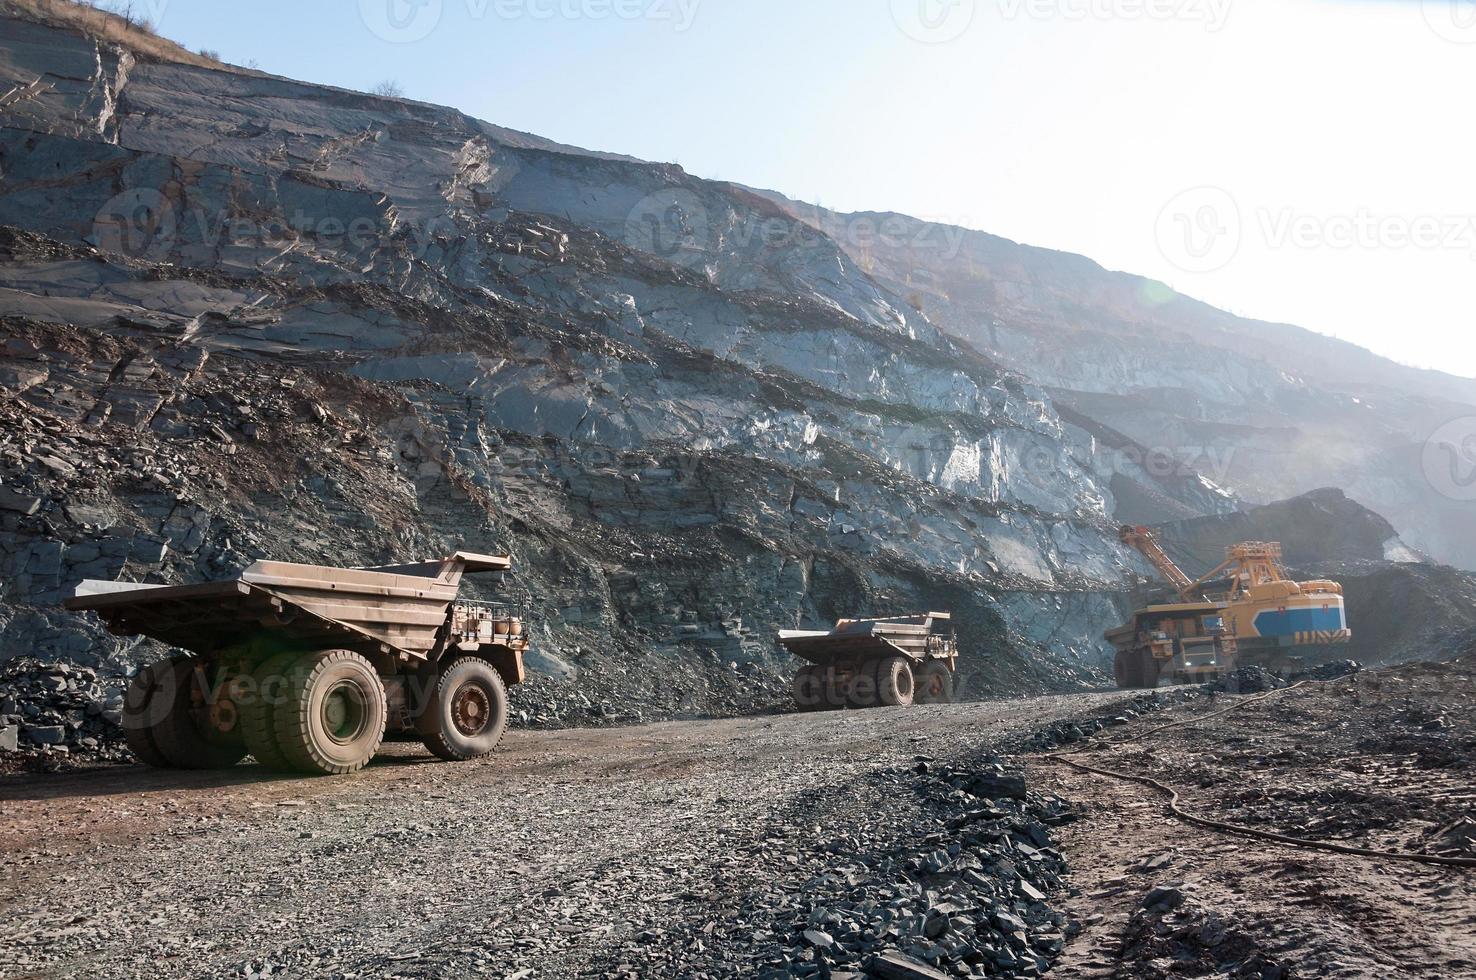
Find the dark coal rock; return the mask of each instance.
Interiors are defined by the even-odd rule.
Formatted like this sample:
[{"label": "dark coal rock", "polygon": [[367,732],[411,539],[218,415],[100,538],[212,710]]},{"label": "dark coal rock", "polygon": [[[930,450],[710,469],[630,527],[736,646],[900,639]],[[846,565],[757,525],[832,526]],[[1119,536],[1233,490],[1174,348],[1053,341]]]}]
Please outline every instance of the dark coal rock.
[{"label": "dark coal rock", "polygon": [[64,663],[48,664],[29,658],[20,658],[0,665],[0,766],[45,771],[72,762],[129,761],[132,757],[125,744],[120,723],[126,677],[119,675],[101,676],[95,669]]},{"label": "dark coal rock", "polygon": [[1251,694],[1268,692],[1286,687],[1288,682],[1259,666],[1247,665],[1207,685],[1205,689],[1218,693]]},{"label": "dark coal rock", "polygon": [[[898,824],[903,836],[882,847],[845,837],[813,848],[818,863],[812,876],[759,882],[738,907],[690,934],[661,936],[667,950],[649,953],[665,975],[717,977],[871,977],[916,980],[960,976],[1036,976],[1045,973],[1078,927],[1049,903],[1064,887],[1065,863],[1057,848],[1053,829],[1077,817],[1065,800],[1031,791],[1020,768],[1003,757],[988,756],[940,768],[925,763],[873,777],[898,784],[890,791],[916,810],[913,817]],[[638,954],[627,950],[623,964],[629,968]]]},{"label": "dark coal rock", "polygon": [[1164,710],[1199,697],[1202,692],[1196,688],[1180,687],[1134,697],[1129,707],[1114,706],[1111,712],[1083,719],[1058,722],[1044,727],[1016,745],[1020,752],[1046,752],[1081,742],[1108,729],[1125,725],[1134,718]]},{"label": "dark coal rock", "polygon": [[1304,679],[1316,681],[1330,681],[1361,672],[1364,668],[1360,663],[1354,660],[1343,660],[1319,665],[1299,674],[1297,679]]}]

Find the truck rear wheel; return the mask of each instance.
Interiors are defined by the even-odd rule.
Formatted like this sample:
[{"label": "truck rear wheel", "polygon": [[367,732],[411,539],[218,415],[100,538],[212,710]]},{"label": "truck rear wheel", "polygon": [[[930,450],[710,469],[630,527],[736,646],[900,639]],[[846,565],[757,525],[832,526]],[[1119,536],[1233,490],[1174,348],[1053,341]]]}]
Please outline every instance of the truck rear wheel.
[{"label": "truck rear wheel", "polygon": [[440,674],[417,721],[424,745],[435,755],[447,761],[465,761],[486,756],[493,752],[504,734],[509,716],[508,698],[503,678],[489,662],[476,657],[464,657],[456,660]]},{"label": "truck rear wheel", "polygon": [[820,669],[812,665],[800,669],[794,677],[792,688],[797,705],[803,711],[813,711],[824,707],[824,684]]},{"label": "truck rear wheel", "polygon": [[152,727],[155,720],[150,714],[154,696],[159,687],[158,673],[162,669],[168,669],[170,661],[162,661],[144,666],[131,680],[126,691],[122,715],[122,723],[126,744],[142,764],[157,768],[169,768],[170,764],[158,747],[153,738]]},{"label": "truck rear wheel", "polygon": [[246,750],[234,739],[224,737],[215,730],[209,717],[211,699],[214,693],[208,681],[204,662],[194,657],[177,657],[155,666],[154,678],[158,682],[149,700],[148,715],[154,719],[147,731],[160,756],[173,768],[200,770],[232,768],[246,756]]},{"label": "truck rear wheel", "polygon": [[850,689],[851,680],[844,672],[832,664],[831,666],[820,669],[821,687],[824,694],[824,700],[826,708],[837,709],[844,708],[847,703]]},{"label": "truck rear wheel", "polygon": [[888,657],[880,662],[876,673],[878,696],[881,704],[891,706],[910,706],[914,699],[914,678],[910,662],[905,657]]},{"label": "truck rear wheel", "polygon": [[954,680],[953,673],[945,662],[938,660],[932,660],[925,663],[916,673],[916,682],[915,701],[920,704],[932,704],[951,703],[954,699]]},{"label": "truck rear wheel", "polygon": [[286,673],[282,702],[274,710],[274,727],[279,749],[289,764],[304,772],[332,775],[351,773],[364,767],[375,755],[383,739],[387,717],[385,687],[371,664],[362,656],[351,651],[339,650],[309,654],[298,659]]},{"label": "truck rear wheel", "polygon": [[869,660],[859,665],[852,675],[846,694],[846,702],[851,707],[861,709],[876,707],[879,702],[878,677],[879,661]]},{"label": "truck rear wheel", "polygon": [[293,767],[278,744],[275,723],[276,708],[284,702],[287,673],[298,658],[297,654],[286,653],[270,657],[253,671],[254,689],[241,707],[241,731],[247,751],[263,767],[277,771],[290,771]]}]

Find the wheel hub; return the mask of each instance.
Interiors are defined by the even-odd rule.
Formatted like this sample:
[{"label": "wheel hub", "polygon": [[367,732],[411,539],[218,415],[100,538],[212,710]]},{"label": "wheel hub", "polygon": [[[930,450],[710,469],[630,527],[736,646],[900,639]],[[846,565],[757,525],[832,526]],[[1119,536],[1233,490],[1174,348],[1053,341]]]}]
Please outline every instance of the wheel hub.
[{"label": "wheel hub", "polygon": [[322,707],[322,720],[324,730],[333,741],[344,744],[354,741],[364,730],[368,714],[368,702],[364,691],[356,684],[349,681],[344,681],[333,686],[325,695]]},{"label": "wheel hub", "polygon": [[211,726],[217,731],[223,734],[229,734],[235,730],[239,721],[239,711],[234,701],[220,696],[210,707],[208,713]]},{"label": "wheel hub", "polygon": [[465,736],[475,736],[481,733],[488,725],[491,719],[491,704],[486,691],[477,684],[467,683],[460,687],[452,697],[451,712],[452,720],[458,731]]}]

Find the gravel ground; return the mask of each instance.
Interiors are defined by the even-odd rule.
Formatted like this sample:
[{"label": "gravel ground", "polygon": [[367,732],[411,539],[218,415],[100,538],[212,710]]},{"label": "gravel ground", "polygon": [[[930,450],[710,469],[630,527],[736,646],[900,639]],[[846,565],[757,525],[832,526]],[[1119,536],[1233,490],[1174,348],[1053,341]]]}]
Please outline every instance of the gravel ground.
[{"label": "gravel ground", "polygon": [[[701,935],[727,935],[770,895],[793,895],[834,864],[833,845],[842,841],[849,852],[905,855],[913,845],[926,795],[896,778],[926,755],[929,767],[968,765],[981,754],[1018,743],[1047,723],[1125,709],[1131,700],[1120,694],[1088,694],[960,705],[658,724],[635,728],[512,733],[495,761],[458,765],[436,764],[416,746],[397,746],[361,775],[340,779],[273,778],[250,766],[208,775],[116,767],[76,773],[19,775],[0,780],[0,862],[7,885],[0,899],[0,975],[13,976],[519,975],[541,977],[735,969],[733,940],[701,945]],[[744,951],[761,950],[763,938],[749,934]]]},{"label": "gravel ground", "polygon": [[[1169,818],[1153,790],[1071,770],[1038,754],[1063,749],[1101,767],[1148,774],[1181,789],[1187,806],[1219,819],[1321,840],[1456,855],[1476,854],[1476,660],[1450,664],[1415,665],[1310,685],[1216,718],[1203,717],[1249,696],[1184,688],[1145,697],[1087,694],[951,706],[657,724],[634,728],[514,732],[495,761],[450,767],[402,745],[357,777],[324,780],[266,776],[251,766],[209,775],[115,767],[0,779],[0,867],[8,886],[0,900],[0,977],[306,976],[727,977],[827,976],[940,977],[923,958],[954,974],[1128,978],[1476,977],[1476,889],[1470,871],[1328,854],[1196,829]],[[1009,788],[1022,761],[1031,793],[1023,799]]]}]

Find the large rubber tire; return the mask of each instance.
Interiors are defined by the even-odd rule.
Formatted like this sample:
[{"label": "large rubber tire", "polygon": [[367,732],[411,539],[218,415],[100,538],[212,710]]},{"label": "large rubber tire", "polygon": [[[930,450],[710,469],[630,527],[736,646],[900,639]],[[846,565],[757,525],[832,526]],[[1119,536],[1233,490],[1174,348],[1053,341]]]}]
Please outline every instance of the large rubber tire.
[{"label": "large rubber tire", "polygon": [[846,694],[846,702],[849,707],[859,709],[873,708],[879,704],[878,676],[878,661],[870,660],[859,665],[852,675]]},{"label": "large rubber tire", "polygon": [[490,663],[478,657],[463,657],[454,661],[440,673],[416,722],[424,744],[433,754],[446,761],[466,761],[487,756],[495,750],[507,727],[509,712],[508,698],[503,678]]},{"label": "large rubber tire", "polygon": [[122,723],[126,744],[142,764],[157,768],[170,768],[170,763],[159,749],[153,737],[152,726],[157,719],[151,719],[150,714],[154,696],[159,687],[158,671],[171,668],[168,660],[144,666],[131,680],[126,691],[122,715]]},{"label": "large rubber tire", "polygon": [[819,675],[821,679],[821,687],[824,693],[824,704],[827,709],[842,709],[847,705],[851,684],[850,678],[833,665],[828,667],[819,668]]},{"label": "large rubber tire", "polygon": [[207,711],[208,681],[201,661],[192,657],[177,657],[159,666],[155,676],[159,684],[150,700],[150,715],[156,719],[148,731],[159,753],[173,768],[197,770],[228,769],[238,764],[247,755],[243,745],[222,739],[210,730],[206,716]]},{"label": "large rubber tire", "polygon": [[1141,651],[1141,656],[1138,675],[1141,689],[1156,689],[1159,683],[1162,666],[1161,662],[1147,649]]},{"label": "large rubber tire", "polygon": [[910,663],[905,657],[896,656],[883,659],[876,668],[876,677],[879,700],[881,704],[889,706],[909,706],[913,703],[915,691],[914,677]]},{"label": "large rubber tire", "polygon": [[825,698],[824,681],[819,667],[811,665],[800,669],[793,678],[792,689],[796,703],[801,711],[814,711],[825,707]]},{"label": "large rubber tire", "polygon": [[288,674],[300,654],[284,653],[269,658],[253,671],[253,688],[250,699],[243,704],[241,710],[241,730],[247,751],[263,767],[276,771],[290,771],[294,768],[278,743],[275,727],[276,708],[284,702]]},{"label": "large rubber tire", "polygon": [[1127,651],[1117,650],[1114,660],[1114,675],[1117,687],[1121,690],[1135,690],[1143,687],[1139,674],[1141,662],[1138,650]]},{"label": "large rubber tire", "polygon": [[945,662],[938,660],[931,660],[924,663],[915,674],[915,702],[919,704],[941,704],[952,703],[954,699],[954,673]]},{"label": "large rubber tire", "polygon": [[361,770],[374,756],[383,740],[388,712],[384,685],[369,661],[353,651],[336,650],[308,654],[298,659],[286,674],[282,703],[275,708],[273,722],[279,749],[293,768],[310,774],[341,775]]}]

